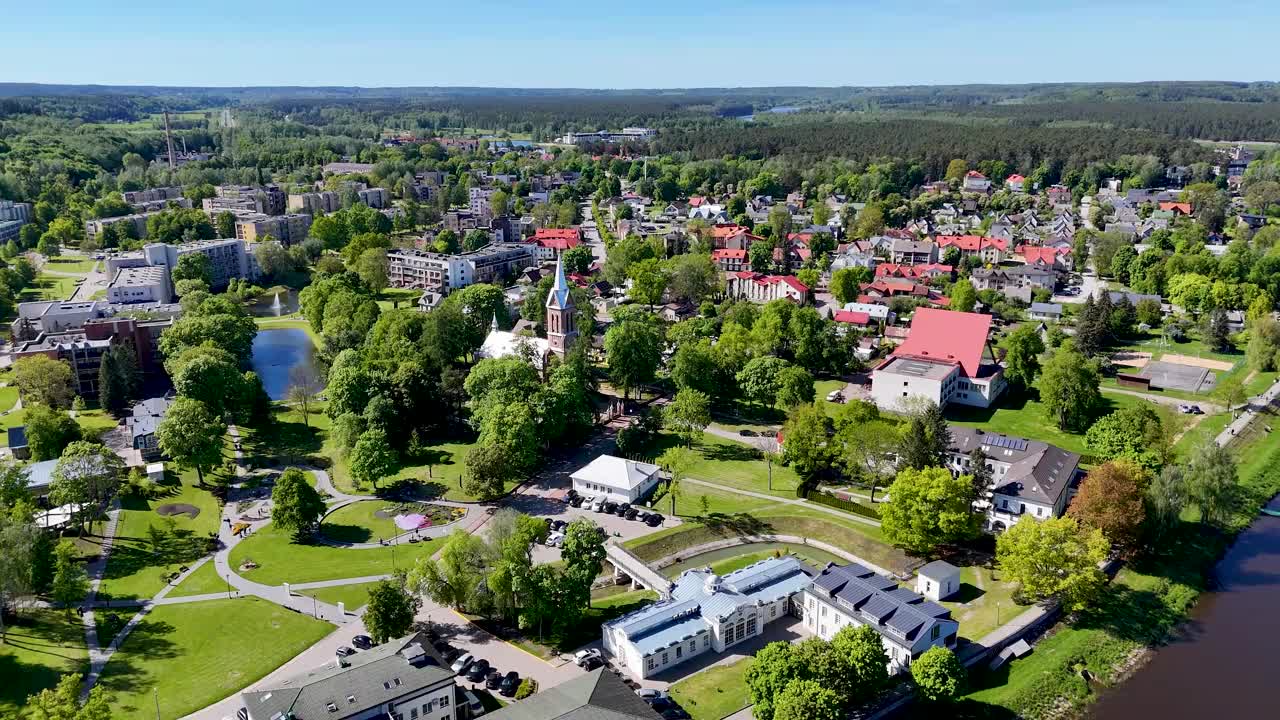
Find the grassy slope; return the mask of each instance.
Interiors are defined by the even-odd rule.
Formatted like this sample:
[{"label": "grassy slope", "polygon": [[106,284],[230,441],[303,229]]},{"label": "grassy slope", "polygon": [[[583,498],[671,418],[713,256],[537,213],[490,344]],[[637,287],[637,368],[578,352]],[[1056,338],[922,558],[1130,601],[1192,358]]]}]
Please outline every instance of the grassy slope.
[{"label": "grassy slope", "polygon": [[239,572],[243,577],[263,584],[276,585],[286,582],[297,583],[339,579],[392,573],[396,567],[407,569],[421,556],[431,554],[443,544],[442,538],[411,545],[362,549],[350,549],[318,545],[294,543],[288,535],[268,526],[256,532],[232,549],[230,560],[232,568],[239,568],[245,560],[252,559],[260,568]]},{"label": "grassy slope", "polygon": [[369,591],[374,583],[354,584],[299,591],[299,594],[333,604],[343,601],[346,611],[353,611],[367,604]]}]

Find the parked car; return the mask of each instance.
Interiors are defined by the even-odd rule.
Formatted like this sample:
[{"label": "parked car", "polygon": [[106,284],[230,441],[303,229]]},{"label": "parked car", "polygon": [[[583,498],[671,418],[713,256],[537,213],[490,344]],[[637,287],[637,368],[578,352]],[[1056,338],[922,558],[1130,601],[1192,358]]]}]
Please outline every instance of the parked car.
[{"label": "parked car", "polygon": [[675,703],[668,697],[659,697],[655,698],[643,698],[655,712],[661,713],[664,711],[675,707]]},{"label": "parked car", "polygon": [[336,653],[338,657],[347,657],[353,655],[356,651],[350,647],[346,646],[340,646],[336,649]]},{"label": "parked car", "polygon": [[467,706],[467,712],[472,718],[477,718],[484,714],[484,703],[480,702],[480,698],[468,688],[461,687],[457,689],[462,690],[462,703]]},{"label": "parked car", "polygon": [[601,512],[604,506],[607,501],[603,498],[598,498],[591,503],[590,508],[593,512]]},{"label": "parked car", "polygon": [[565,536],[562,532],[553,532],[547,537],[546,545],[550,547],[561,547],[563,543]]},{"label": "parked car", "polygon": [[515,671],[509,671],[501,681],[499,689],[500,694],[509,697],[514,696],[521,683],[520,675]]},{"label": "parked car", "polygon": [[568,501],[571,506],[576,508],[581,507],[584,503],[584,498],[580,496],[575,496]]},{"label": "parked car", "polygon": [[577,665],[584,666],[585,662],[592,658],[602,660],[602,653],[597,649],[579,650],[575,655],[574,660]]},{"label": "parked car", "polygon": [[665,518],[660,514],[656,513],[652,513],[645,519],[645,524],[651,527],[657,527],[661,525]]},{"label": "parked car", "polygon": [[586,659],[581,665],[584,669],[588,671],[596,669],[596,668],[604,665],[603,657],[597,656]]},{"label": "parked car", "polygon": [[602,512],[606,514],[614,514],[616,510],[617,506],[614,502],[608,501],[604,503],[602,508]]},{"label": "parked car", "polygon": [[622,503],[617,506],[615,510],[615,514],[620,517],[623,517],[627,511],[631,509],[631,505],[628,503]]},{"label": "parked car", "polygon": [[757,435],[756,431],[749,429],[744,428],[739,430],[739,435],[746,437],[753,437]]},{"label": "parked car", "polygon": [[576,490],[570,488],[567,492],[564,498],[564,502],[569,503],[576,497],[578,497],[578,494]]},{"label": "parked car", "polygon": [[638,518],[639,512],[635,507],[629,507],[623,515],[626,520],[634,520]]},{"label": "parked car", "polygon": [[563,520],[557,519],[552,522],[550,528],[552,532],[562,532],[567,527],[568,523]]},{"label": "parked car", "polygon": [[356,648],[362,650],[370,649],[374,644],[371,638],[366,635],[357,635],[352,638],[352,645]]},{"label": "parked car", "polygon": [[636,690],[636,694],[641,698],[650,702],[657,699],[665,699],[669,697],[668,693],[665,691],[652,688],[641,688]]},{"label": "parked car", "polygon": [[485,677],[485,685],[486,689],[493,690],[497,689],[502,681],[503,675],[500,670],[495,669],[491,669]]},{"label": "parked car", "polygon": [[470,665],[471,665],[474,659],[473,655],[469,653],[464,653],[453,662],[450,669],[455,673],[461,673]]},{"label": "parked car", "polygon": [[466,674],[467,679],[472,682],[482,682],[490,669],[490,665],[488,661],[484,659],[479,659],[470,665]]}]

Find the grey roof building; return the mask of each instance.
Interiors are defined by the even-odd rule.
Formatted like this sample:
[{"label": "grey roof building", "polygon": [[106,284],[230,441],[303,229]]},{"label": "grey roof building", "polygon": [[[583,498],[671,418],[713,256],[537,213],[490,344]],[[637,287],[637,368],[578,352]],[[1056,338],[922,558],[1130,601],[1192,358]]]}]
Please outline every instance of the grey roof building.
[{"label": "grey roof building", "polygon": [[976,505],[986,511],[988,528],[992,530],[1003,530],[1020,520],[1024,514],[1040,519],[1061,516],[1070,500],[1072,488],[1082,474],[1079,455],[1046,443],[952,424],[950,428],[952,439],[948,469],[957,474],[968,474],[973,464],[968,454],[980,447],[992,474],[990,497],[979,499]]},{"label": "grey roof building", "polygon": [[658,714],[614,673],[602,667],[591,672],[535,694],[524,700],[514,703],[487,715],[488,720],[658,720]]},{"label": "grey roof building", "polygon": [[932,646],[955,647],[959,623],[951,618],[950,610],[858,564],[831,565],[823,569],[803,593],[805,628],[828,641],[846,626],[870,625],[880,635],[890,660],[890,672],[906,669],[914,658]]},{"label": "grey roof building", "polygon": [[455,675],[444,663],[424,636],[410,636],[381,645],[317,669],[281,681],[270,687],[240,694],[249,720],[341,720],[372,718],[396,720],[455,720]]}]

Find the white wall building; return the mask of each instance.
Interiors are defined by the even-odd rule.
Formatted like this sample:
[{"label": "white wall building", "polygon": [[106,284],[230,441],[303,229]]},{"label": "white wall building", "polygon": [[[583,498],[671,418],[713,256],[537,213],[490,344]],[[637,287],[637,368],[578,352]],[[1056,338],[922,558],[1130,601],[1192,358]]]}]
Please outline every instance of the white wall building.
[{"label": "white wall building", "polygon": [[949,610],[860,565],[850,564],[845,566],[830,565],[819,573],[803,593],[803,614],[806,629],[825,640],[831,640],[843,627],[869,625],[879,633],[890,660],[889,671],[895,673],[907,669],[914,658],[934,646],[955,648],[959,623],[951,618]]},{"label": "white wall building", "polygon": [[917,398],[924,398],[942,407],[952,403],[988,408],[1004,390],[1003,368],[994,362],[982,362],[991,321],[991,316],[918,307],[913,316],[907,340],[873,371],[871,398],[881,408],[898,411],[909,409]]},{"label": "white wall building", "polygon": [[975,449],[981,449],[993,478],[987,497],[979,499],[974,505],[987,515],[987,529],[997,532],[1006,529],[1026,516],[1042,519],[1061,516],[1066,509],[1073,494],[1073,487],[1084,474],[1079,465],[1081,456],[1046,443],[952,424],[950,428],[952,440],[947,467],[955,474],[970,474],[973,464],[970,455]]},{"label": "white wall building", "polygon": [[644,679],[708,652],[719,653],[761,633],[765,625],[792,613],[792,598],[810,584],[810,569],[791,555],[763,560],[721,577],[706,569],[688,569],[674,581],[670,599],[657,602],[603,625],[603,646],[619,665],[637,679]]},{"label": "white wall building", "polygon": [[117,270],[107,286],[107,300],[111,303],[129,304],[134,303],[168,303],[173,293],[170,284],[169,270],[165,267],[146,266],[144,267],[123,267]]},{"label": "white wall building", "polygon": [[610,501],[618,503],[635,503],[650,493],[660,480],[659,467],[653,464],[624,459],[610,455],[600,455],[571,475],[574,491],[583,496],[604,496]]}]

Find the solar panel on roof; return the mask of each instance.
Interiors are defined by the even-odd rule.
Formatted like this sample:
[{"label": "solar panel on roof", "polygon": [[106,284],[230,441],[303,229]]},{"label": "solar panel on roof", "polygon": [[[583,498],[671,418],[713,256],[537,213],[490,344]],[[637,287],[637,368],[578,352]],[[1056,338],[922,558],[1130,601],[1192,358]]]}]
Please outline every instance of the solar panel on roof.
[{"label": "solar panel on roof", "polygon": [[1026,439],[999,435],[986,435],[983,440],[986,445],[1019,451],[1024,451],[1028,448]]},{"label": "solar panel on roof", "polygon": [[920,627],[927,622],[929,618],[909,607],[900,607],[894,615],[887,620],[886,626],[895,630],[905,636]]}]

